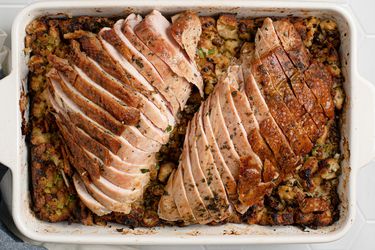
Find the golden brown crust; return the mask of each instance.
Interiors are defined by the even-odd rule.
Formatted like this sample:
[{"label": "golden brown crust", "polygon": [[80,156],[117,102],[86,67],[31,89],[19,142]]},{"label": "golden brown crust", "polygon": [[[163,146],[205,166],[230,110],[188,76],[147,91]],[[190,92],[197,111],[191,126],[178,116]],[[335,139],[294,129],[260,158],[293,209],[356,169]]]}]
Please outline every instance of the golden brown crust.
[{"label": "golden brown crust", "polygon": [[108,112],[115,118],[125,125],[137,125],[139,121],[140,117],[140,113],[136,108],[128,107],[123,103],[118,102],[106,94],[103,94],[99,89],[94,87],[78,74],[72,66],[70,66],[67,60],[60,58],[54,55],[47,56],[49,61],[53,66],[54,68],[65,76],[76,90],[80,92],[83,96],[100,106]]},{"label": "golden brown crust", "polygon": [[[260,202],[263,200],[265,195],[270,195],[275,184],[271,181],[265,182],[262,178],[262,169],[260,169],[258,163],[257,165],[251,157],[241,158],[240,171],[238,185],[237,192],[238,190],[239,199],[242,203],[251,206]],[[270,176],[266,174],[268,179],[274,179]]]},{"label": "golden brown crust", "polygon": [[86,100],[80,95],[74,92],[60,76],[56,69],[52,68],[47,74],[49,84],[49,88],[53,93],[57,91],[55,87],[61,88],[61,91],[71,100],[89,117],[113,133],[117,135],[121,135],[125,128],[123,124],[112,116],[107,112],[102,109],[91,102]]},{"label": "golden brown crust", "polygon": [[80,68],[94,81],[128,105],[136,108],[140,105],[139,103],[139,99],[131,88],[126,85],[120,86],[122,85],[117,84],[112,80],[107,77],[101,70],[97,69],[84,53],[80,50],[80,46],[77,41],[73,40],[71,44],[72,49],[68,57],[69,60]]}]

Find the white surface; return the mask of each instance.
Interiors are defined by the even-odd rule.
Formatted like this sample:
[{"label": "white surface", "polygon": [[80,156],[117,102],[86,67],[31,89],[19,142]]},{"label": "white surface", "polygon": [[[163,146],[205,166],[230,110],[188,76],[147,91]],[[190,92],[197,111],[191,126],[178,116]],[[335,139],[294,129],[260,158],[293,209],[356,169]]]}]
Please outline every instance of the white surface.
[{"label": "white surface", "polygon": [[[374,193],[375,189],[375,163],[371,163],[360,171],[357,184],[358,210],[355,224],[347,235],[342,239],[334,243],[322,244],[298,245],[260,246],[242,246],[228,247],[230,246],[220,247],[210,246],[206,247],[177,247],[181,250],[186,249],[257,249],[375,249],[375,197]],[[358,46],[358,56],[359,70],[362,75],[375,84],[375,79],[373,59],[375,55],[375,30],[374,26],[375,20],[375,16],[372,11],[375,9],[375,2],[372,0],[351,0],[339,2],[348,2],[348,8],[354,9],[354,13],[358,19],[358,29],[359,33]],[[9,0],[7,1],[0,1],[0,28],[9,31],[11,23],[15,14],[21,8],[23,3],[30,2],[21,0],[13,1]],[[107,247],[89,246],[83,247],[52,244],[46,244],[47,248],[56,249],[110,249]],[[172,246],[167,247],[163,246],[155,247],[157,246],[139,247],[142,249],[172,249],[178,248]],[[113,249],[135,249],[137,248],[117,247],[110,248]],[[12,5],[5,5],[2,3],[11,3]],[[20,5],[14,5],[15,3],[20,3]]]}]

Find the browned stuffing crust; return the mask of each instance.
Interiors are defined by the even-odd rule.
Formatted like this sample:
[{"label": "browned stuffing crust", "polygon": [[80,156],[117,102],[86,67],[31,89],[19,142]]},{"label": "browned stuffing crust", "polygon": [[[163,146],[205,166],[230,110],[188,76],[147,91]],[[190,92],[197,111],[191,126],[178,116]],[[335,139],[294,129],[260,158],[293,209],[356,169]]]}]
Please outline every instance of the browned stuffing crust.
[{"label": "browned stuffing crust", "polygon": [[[132,228],[141,226],[150,227],[167,223],[158,219],[157,211],[158,202],[164,191],[164,186],[172,169],[177,166],[182,147],[187,124],[199,107],[203,100],[195,89],[181,115],[181,122],[174,130],[168,144],[164,146],[158,154],[159,164],[151,174],[152,181],[145,193],[143,203],[134,204],[132,211],[129,215],[114,213],[100,217],[90,212],[77,197],[71,179],[73,171],[66,157],[64,145],[60,138],[45,91],[46,81],[45,75],[51,67],[46,57],[52,53],[63,58],[68,56],[69,50],[68,42],[63,39],[63,34],[79,30],[83,30],[96,33],[103,27],[112,26],[117,18],[88,17],[66,18],[53,18],[43,17],[33,21],[27,28],[27,32],[25,53],[30,54],[29,67],[29,79],[30,121],[26,130],[31,153],[30,161],[32,200],[32,208],[39,219],[54,222],[60,221],[79,222],[89,225],[102,224],[111,221],[126,225]],[[298,18],[291,19],[313,57],[326,65],[334,80],[333,93],[336,109],[336,118],[330,121],[323,136],[319,139],[310,155],[305,158],[305,163],[292,175],[287,178],[262,202],[251,207],[243,216],[235,215],[229,221],[266,225],[294,225],[313,228],[330,225],[339,218],[337,187],[341,158],[339,146],[340,135],[339,131],[341,111],[345,97],[342,88],[343,79],[337,51],[340,45],[339,33],[335,22],[331,20],[322,20],[311,17],[306,19]],[[263,19],[238,19],[232,15],[222,15],[217,18],[200,17],[203,30],[196,56],[198,66],[203,76],[205,97],[211,93],[219,78],[226,70],[232,61],[239,57],[241,46],[246,42],[253,42],[257,28],[261,26]]]}]

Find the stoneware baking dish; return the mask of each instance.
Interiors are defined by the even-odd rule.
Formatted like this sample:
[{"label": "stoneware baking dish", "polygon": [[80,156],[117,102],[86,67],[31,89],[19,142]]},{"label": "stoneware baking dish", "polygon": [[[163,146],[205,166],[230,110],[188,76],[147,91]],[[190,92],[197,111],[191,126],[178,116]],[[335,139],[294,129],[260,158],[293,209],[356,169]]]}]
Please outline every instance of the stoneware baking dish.
[{"label": "stoneware baking dish", "polygon": [[[375,87],[360,76],[357,70],[356,31],[352,15],[339,5],[319,2],[261,1],[236,1],[212,0],[200,1],[196,0],[184,1],[125,0],[121,1],[52,1],[35,3],[22,10],[14,21],[12,31],[12,62],[10,75],[0,81],[0,162],[8,166],[10,170],[1,184],[1,191],[19,231],[27,237],[39,241],[93,244],[97,243],[108,244],[259,244],[324,242],[336,240],[346,233],[354,221],[356,200],[355,196],[356,178],[358,170],[369,162],[375,155]],[[27,119],[27,113],[23,118],[20,109],[20,99],[27,87],[27,59],[24,54],[25,27],[35,18],[44,15],[54,15],[62,13],[74,16],[81,15],[96,15],[107,16],[120,15],[125,16],[131,12],[144,14],[156,8],[167,16],[191,8],[203,15],[214,15],[220,13],[237,13],[239,17],[244,16],[315,16],[323,18],[333,18],[338,24],[341,35],[341,58],[345,80],[344,86],[347,96],[346,110],[342,130],[341,146],[345,156],[343,163],[343,172],[340,178],[339,193],[341,201],[340,209],[341,213],[340,220],[331,226],[315,230],[303,231],[297,228],[288,226],[270,227],[251,225],[228,224],[217,226],[164,227],[148,229],[142,228],[132,230],[124,229],[120,234],[115,228],[122,228],[122,225],[102,226],[86,226],[78,224],[50,223],[38,220],[31,211],[30,204],[27,147],[24,137],[21,132],[22,119]]]}]

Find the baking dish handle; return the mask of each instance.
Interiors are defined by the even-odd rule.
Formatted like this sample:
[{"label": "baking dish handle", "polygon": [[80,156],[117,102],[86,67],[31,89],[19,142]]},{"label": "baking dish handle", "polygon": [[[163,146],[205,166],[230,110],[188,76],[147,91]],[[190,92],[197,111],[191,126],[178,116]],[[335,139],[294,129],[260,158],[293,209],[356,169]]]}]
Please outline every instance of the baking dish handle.
[{"label": "baking dish handle", "polygon": [[16,156],[17,148],[17,129],[19,129],[17,122],[18,109],[17,86],[18,86],[15,80],[15,74],[11,74],[0,80],[0,142],[0,163],[12,169],[16,166],[16,162],[17,158]]},{"label": "baking dish handle", "polygon": [[352,114],[352,123],[354,126],[351,131],[353,140],[355,138],[355,143],[351,149],[351,154],[356,149],[358,158],[357,157],[358,166],[361,167],[365,166],[375,158],[375,86],[367,80],[358,74],[357,75],[356,81],[357,86],[353,89],[358,93],[353,93],[352,100],[353,107]]}]

